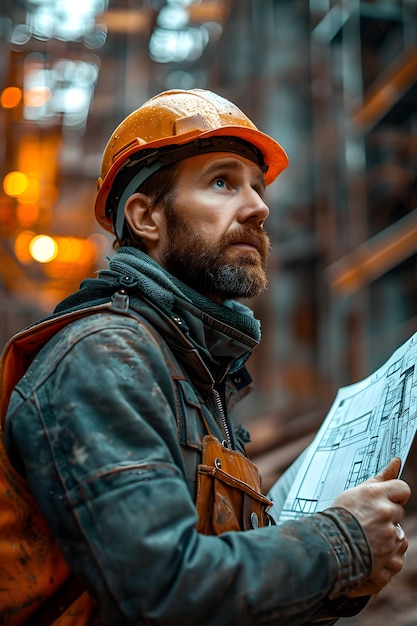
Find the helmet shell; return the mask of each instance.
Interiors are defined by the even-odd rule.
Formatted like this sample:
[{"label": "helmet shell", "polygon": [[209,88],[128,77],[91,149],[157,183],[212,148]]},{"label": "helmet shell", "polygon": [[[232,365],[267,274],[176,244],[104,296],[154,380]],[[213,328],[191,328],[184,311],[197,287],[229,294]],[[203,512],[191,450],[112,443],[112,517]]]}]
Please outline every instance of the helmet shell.
[{"label": "helmet shell", "polygon": [[130,156],[146,149],[163,150],[165,146],[182,145],[197,139],[215,136],[226,136],[240,138],[254,145],[262,152],[264,160],[268,168],[265,174],[266,184],[270,184],[288,166],[288,158],[282,147],[273,139],[260,131],[240,109],[228,100],[210,91],[201,89],[173,90],[163,92],[153,97],[125,118],[112,134],[104,150],[100,175],[97,184],[98,189],[95,206],[95,212],[98,222],[107,230],[114,232],[112,220],[106,208],[108,200],[112,193],[112,188],[115,177]]}]

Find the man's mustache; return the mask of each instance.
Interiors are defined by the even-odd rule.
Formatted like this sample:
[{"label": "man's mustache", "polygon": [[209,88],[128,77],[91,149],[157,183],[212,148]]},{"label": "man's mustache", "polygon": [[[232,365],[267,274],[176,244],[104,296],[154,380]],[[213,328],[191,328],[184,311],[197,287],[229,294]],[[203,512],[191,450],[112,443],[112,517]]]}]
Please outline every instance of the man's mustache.
[{"label": "man's mustache", "polygon": [[270,240],[264,229],[254,225],[246,225],[235,229],[231,232],[227,233],[222,239],[221,243],[223,248],[225,248],[231,245],[241,243],[247,243],[255,246],[263,257],[267,257],[270,247]]}]

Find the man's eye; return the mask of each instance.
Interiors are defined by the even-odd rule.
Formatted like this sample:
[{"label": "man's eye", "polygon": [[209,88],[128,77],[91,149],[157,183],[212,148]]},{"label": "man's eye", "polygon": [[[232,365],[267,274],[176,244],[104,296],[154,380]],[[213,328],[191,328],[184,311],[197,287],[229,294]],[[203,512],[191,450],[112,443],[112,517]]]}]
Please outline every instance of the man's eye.
[{"label": "man's eye", "polygon": [[214,182],[213,184],[215,188],[220,189],[225,189],[227,185],[225,179],[221,178],[217,178]]}]

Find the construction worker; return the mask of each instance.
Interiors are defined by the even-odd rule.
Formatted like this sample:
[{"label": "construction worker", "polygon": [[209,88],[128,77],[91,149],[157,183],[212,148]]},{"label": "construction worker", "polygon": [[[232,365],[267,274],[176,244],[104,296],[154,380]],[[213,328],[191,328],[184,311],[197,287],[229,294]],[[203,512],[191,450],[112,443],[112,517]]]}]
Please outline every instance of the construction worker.
[{"label": "construction worker", "polygon": [[[253,297],[265,289],[269,240],[264,228],[269,213],[264,191],[288,165],[283,147],[261,131],[232,103],[206,89],[166,91],[150,99],[118,125],[105,148],[95,207],[97,221],[116,237],[115,254],[96,278],[84,280],[79,291],[60,303],[52,317],[30,331],[31,337],[42,337],[30,357],[31,363],[9,398],[5,427],[7,455],[20,481],[25,480],[49,535],[42,545],[48,579],[15,614],[43,616],[48,605],[48,623],[76,624],[196,626],[333,624],[339,617],[355,614],[399,572],[408,541],[399,527],[410,492],[408,485],[397,478],[399,459],[394,459],[382,474],[340,495],[327,510],[276,525],[268,513],[271,502],[262,492],[257,469],[246,456],[247,432],[233,423],[229,411],[248,392],[251,381],[244,364],[260,340],[260,325],[242,299]],[[76,579],[78,592],[61,593],[65,581]],[[46,596],[61,598],[53,608]],[[0,593],[2,608],[8,602]]]}]

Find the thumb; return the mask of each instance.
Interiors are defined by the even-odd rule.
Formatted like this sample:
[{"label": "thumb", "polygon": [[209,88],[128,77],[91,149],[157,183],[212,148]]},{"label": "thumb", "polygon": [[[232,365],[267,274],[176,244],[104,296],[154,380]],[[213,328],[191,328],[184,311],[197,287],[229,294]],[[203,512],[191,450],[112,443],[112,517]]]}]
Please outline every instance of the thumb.
[{"label": "thumb", "polygon": [[394,457],[386,467],[373,478],[369,479],[373,482],[381,482],[393,479],[397,479],[400,471],[402,462],[400,458]]},{"label": "thumb", "polygon": [[364,484],[370,485],[380,483],[385,483],[385,494],[389,499],[390,501],[404,506],[407,502],[410,496],[411,491],[409,486],[403,480],[397,480],[401,467],[402,462],[400,458],[394,457],[386,467],[374,477],[367,480]]}]

